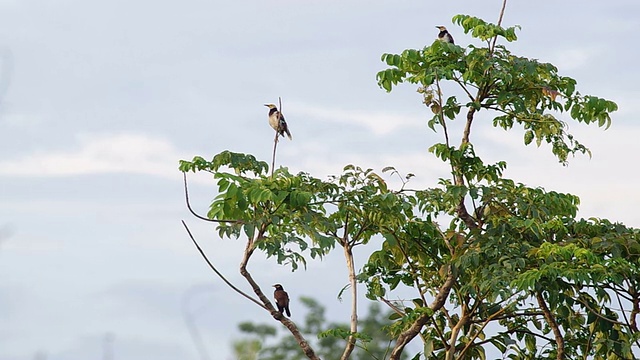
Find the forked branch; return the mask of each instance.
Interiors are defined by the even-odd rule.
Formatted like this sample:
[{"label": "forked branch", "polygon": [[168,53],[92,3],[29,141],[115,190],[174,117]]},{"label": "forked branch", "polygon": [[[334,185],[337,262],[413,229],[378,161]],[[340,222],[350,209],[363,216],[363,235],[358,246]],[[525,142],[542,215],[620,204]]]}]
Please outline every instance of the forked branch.
[{"label": "forked branch", "polygon": [[262,307],[270,313],[273,317],[284,325],[291,333],[306,356],[312,360],[320,360],[310,345],[306,340],[297,327],[291,320],[276,310],[270,301],[253,278],[247,269],[248,262],[255,249],[255,239],[263,239],[267,228],[267,224],[263,224],[256,236],[252,238],[248,238],[243,257],[240,266],[240,272],[250,285],[255,293],[263,303]]}]

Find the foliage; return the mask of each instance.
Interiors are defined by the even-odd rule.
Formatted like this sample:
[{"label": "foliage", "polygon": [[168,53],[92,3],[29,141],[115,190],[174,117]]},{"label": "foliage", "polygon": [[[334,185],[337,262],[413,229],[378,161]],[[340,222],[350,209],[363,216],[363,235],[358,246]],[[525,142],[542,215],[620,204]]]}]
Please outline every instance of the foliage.
[{"label": "foliage", "polygon": [[[640,231],[605,219],[576,219],[579,203],[577,196],[532,187],[504,177],[505,161],[487,165],[477,154],[470,134],[474,124],[491,123],[493,127],[510,130],[517,125],[524,130],[524,145],[549,143],[551,151],[564,165],[572,154],[591,152],[570,134],[567,121],[608,128],[617,104],[605,99],[579,93],[576,80],[560,75],[556,66],[513,54],[497,40],[515,42],[517,27],[505,27],[460,14],[452,19],[463,31],[487,46],[461,46],[437,41],[421,49],[408,49],[398,54],[383,54],[382,59],[389,67],[377,73],[378,84],[388,92],[402,83],[417,84],[422,101],[433,114],[427,125],[433,130],[442,130],[443,142],[431,145],[430,153],[451,166],[451,178],[440,178],[436,186],[419,190],[390,189],[382,177],[371,170],[348,164],[341,175],[323,181],[306,173],[292,174],[285,168],[279,168],[269,177],[267,165],[252,156],[225,151],[209,161],[197,157],[192,161],[181,161],[181,171],[210,171],[218,182],[218,195],[212,202],[208,216],[221,222],[218,227],[220,236],[255,239],[257,248],[295,270],[309,259],[318,259],[348,240],[349,244],[367,246],[370,256],[357,279],[367,285],[367,298],[386,301],[396,312],[388,329],[396,344],[388,358],[400,359],[407,343],[419,335],[425,348],[414,359],[483,359],[495,351],[510,359],[628,359],[638,357],[640,346],[637,319],[640,309]],[[308,334],[357,336],[339,327],[329,331],[308,318],[305,329]],[[447,122],[463,122],[462,142],[458,145],[451,144]],[[401,288],[415,291],[410,299],[393,302],[387,300]],[[445,95],[442,85],[446,83],[456,86],[460,94]],[[273,348],[270,358],[294,358]],[[369,242],[374,236],[383,239],[379,248],[373,248]],[[323,358],[334,358],[339,350],[328,345],[331,350]],[[280,349],[291,349],[297,344],[282,342]],[[383,169],[397,175],[395,168]]]},{"label": "foliage", "polygon": [[[483,47],[469,45],[468,49],[448,43],[437,41],[423,49],[408,49],[399,54],[383,54],[381,60],[391,67],[378,73],[378,80],[381,87],[388,91],[401,82],[420,84],[425,95],[425,102],[435,113],[428,125],[433,129],[436,124],[442,124],[445,118],[453,120],[463,107],[467,109],[467,119],[473,118],[475,113],[482,110],[494,110],[493,125],[509,131],[516,123],[525,129],[524,142],[528,144],[535,140],[539,146],[543,141],[551,144],[553,152],[561,162],[566,163],[569,154],[589,152],[587,148],[575,140],[572,135],[566,132],[567,124],[558,118],[555,112],[568,112],[572,119],[586,124],[595,123],[599,126],[608,128],[611,122],[610,113],[617,110],[617,105],[610,101],[592,96],[584,96],[575,90],[576,80],[558,74],[558,69],[551,64],[514,55],[503,45]],[[464,31],[481,40],[486,40],[498,37],[510,41],[516,41],[515,27],[503,28],[474,17],[459,15],[453,18],[454,23],[461,25]],[[462,88],[467,99],[465,104],[453,96],[444,101],[437,100],[431,87],[440,81],[452,81]],[[471,94],[475,88],[476,94]]]},{"label": "foliage", "polygon": [[[299,301],[307,310],[301,330],[311,338],[316,338],[315,347],[321,358],[327,360],[338,359],[346,339],[349,335],[349,326],[345,324],[328,323],[325,316],[325,308],[314,299],[303,297]],[[245,360],[293,360],[306,358],[292,336],[279,333],[274,326],[266,325],[259,325],[249,322],[240,323],[239,328],[246,336],[240,340],[235,341],[234,344],[260,344],[260,352]],[[389,324],[389,314],[384,314],[379,304],[373,303],[368,307],[368,312],[361,322],[362,327],[358,335],[359,345],[352,355],[352,359],[360,360],[383,359],[388,351],[393,339],[382,329]],[[244,350],[235,349],[237,358]]]}]

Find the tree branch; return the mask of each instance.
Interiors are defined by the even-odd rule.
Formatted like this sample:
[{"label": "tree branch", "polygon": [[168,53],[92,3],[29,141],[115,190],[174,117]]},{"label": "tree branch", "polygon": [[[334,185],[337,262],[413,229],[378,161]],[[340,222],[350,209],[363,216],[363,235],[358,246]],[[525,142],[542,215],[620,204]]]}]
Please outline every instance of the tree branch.
[{"label": "tree branch", "polygon": [[[343,248],[349,274],[349,281],[351,288],[351,307],[350,330],[352,334],[356,333],[358,330],[357,305],[357,285],[353,255],[351,246],[347,240],[346,225],[345,226],[345,236]],[[347,341],[347,344],[340,360],[347,360],[354,349],[356,343],[356,339],[354,335],[350,335]]]},{"label": "tree branch", "polygon": [[306,340],[297,327],[291,320],[277,311],[247,270],[247,265],[249,260],[255,249],[255,240],[264,238],[264,237],[268,224],[261,224],[261,228],[255,238],[248,238],[244,253],[244,255],[240,265],[240,273],[247,281],[251,286],[253,290],[263,303],[266,310],[270,312],[271,316],[282,323],[291,333],[306,356],[312,360],[320,360],[310,345]]},{"label": "tree branch", "polygon": [[193,236],[189,229],[184,220],[181,221],[193,243],[202,257],[208,265],[216,274],[219,277],[230,287],[235,291],[244,297],[253,302],[264,309],[268,309],[258,301],[235,286],[224,277],[215,267],[208,258]]},{"label": "tree branch", "polygon": [[446,146],[449,147],[450,145],[449,139],[448,132],[444,116],[443,111],[442,92],[439,83],[439,77],[436,71],[436,75],[435,79],[436,81],[436,85],[438,92],[439,110],[440,124],[443,129],[445,137]]},{"label": "tree branch", "polygon": [[[422,328],[430,318],[430,314],[423,314],[417,318],[410,328],[402,332],[398,337],[390,356],[390,360],[399,360],[406,345],[416,336],[421,332]],[[448,297],[456,278],[450,270],[445,282],[441,286],[434,300],[429,307],[433,312],[437,311],[443,307],[445,302]]]},{"label": "tree branch", "polygon": [[629,288],[629,292],[632,297],[632,302],[633,306],[630,315],[631,320],[630,321],[630,325],[631,329],[635,332],[638,332],[637,321],[637,316],[640,312],[640,297],[633,287],[630,284]]},{"label": "tree branch", "polygon": [[[503,0],[502,6],[499,17],[497,25],[500,27],[504,16],[505,8],[506,8],[507,0]],[[493,41],[490,47],[490,52],[493,53],[497,40],[497,36],[498,38],[497,34],[493,39]]]},{"label": "tree branch", "polygon": [[549,309],[542,295],[542,291],[536,291],[535,295],[538,303],[543,313],[547,323],[552,330],[554,334],[557,347],[557,360],[563,360],[565,357],[564,339],[559,327],[559,326],[550,310]]},{"label": "tree branch", "polygon": [[188,189],[187,182],[186,172],[183,172],[183,178],[185,195],[186,203],[188,209],[191,213],[193,215],[197,218],[208,222],[223,223],[233,223],[240,224],[244,223],[242,221],[234,220],[217,220],[208,218],[200,215],[195,212],[192,208],[190,204]]},{"label": "tree branch", "polygon": [[456,352],[456,347],[455,345],[457,341],[460,331],[467,323],[469,319],[468,314],[463,306],[462,311],[460,318],[456,324],[452,327],[450,338],[450,344],[452,345],[446,348],[445,360],[453,360]]},{"label": "tree branch", "polygon": [[[489,316],[483,323],[480,328],[476,332],[459,354],[458,357],[460,359],[464,359],[464,355],[467,350],[473,345],[475,340],[480,334],[484,329],[491,321],[498,320],[500,315],[504,313],[509,306],[505,306],[495,313]],[[474,344],[477,345],[479,344]]]}]

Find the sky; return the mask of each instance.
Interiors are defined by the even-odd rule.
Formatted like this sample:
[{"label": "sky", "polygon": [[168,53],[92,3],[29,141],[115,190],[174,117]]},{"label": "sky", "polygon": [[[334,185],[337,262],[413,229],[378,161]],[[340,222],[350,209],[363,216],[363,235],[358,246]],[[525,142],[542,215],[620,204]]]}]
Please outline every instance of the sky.
[{"label": "sky", "polygon": [[[233,282],[250,291],[237,272],[243,242],[218,238],[214,228],[195,219],[186,211],[178,161],[198,155],[208,158],[224,150],[255,154],[261,160],[270,161],[273,133],[268,125],[266,103],[276,103],[280,96],[293,139],[280,142],[277,164],[324,179],[351,163],[378,171],[392,165],[402,173],[415,173],[411,187],[434,186],[447,169],[426,150],[441,138],[425,126],[430,115],[413,87],[405,84],[388,94],[376,85],[375,74],[384,68],[380,55],[430,45],[437,34],[436,25],[446,25],[460,46],[474,42],[450,21],[455,14],[468,14],[496,22],[501,4],[498,0],[477,1],[283,0],[240,1],[0,0],[0,360],[113,358],[119,360],[148,359],[200,359],[184,321],[185,312],[193,316],[212,359],[231,359],[230,342],[239,337],[236,324],[248,320],[275,324],[268,314],[236,295],[206,268],[179,222],[185,220],[218,267]],[[578,80],[578,91],[614,100],[619,106],[609,130],[570,123],[570,130],[594,155],[577,157],[562,167],[546,147],[524,146],[520,129],[509,132],[492,128],[489,120],[477,122],[471,139],[485,162],[508,161],[506,176],[531,186],[572,193],[582,198],[580,216],[606,218],[639,228],[638,156],[640,73],[637,69],[640,3],[635,0],[589,1],[509,1],[503,25],[521,25],[518,42],[508,45],[513,53],[556,64],[562,74]],[[336,297],[348,279],[339,253],[309,264],[307,270],[293,272],[258,253],[249,266],[260,284],[282,283],[292,296],[293,321],[301,320],[299,296],[312,296],[327,306],[330,320],[347,322],[349,305]],[[209,176],[190,176],[192,204],[202,214],[215,194],[215,183]],[[366,250],[357,252],[357,267],[366,260]]]}]

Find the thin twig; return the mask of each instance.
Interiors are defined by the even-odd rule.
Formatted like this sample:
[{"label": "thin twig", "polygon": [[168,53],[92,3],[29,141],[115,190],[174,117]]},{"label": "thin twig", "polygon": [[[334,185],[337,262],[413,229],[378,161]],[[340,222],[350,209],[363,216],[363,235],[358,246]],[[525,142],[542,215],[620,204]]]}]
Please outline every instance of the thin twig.
[{"label": "thin twig", "polygon": [[439,82],[439,76],[436,70],[436,78],[435,76],[437,91],[438,89],[439,112],[440,120],[440,124],[443,128],[447,149],[450,145],[449,140],[448,131],[444,117],[443,110],[442,91]]},{"label": "thin twig", "polygon": [[388,306],[396,313],[402,316],[403,316],[407,315],[398,307],[389,300],[384,298],[385,297],[379,297],[379,299],[385,303]]},{"label": "thin twig", "polygon": [[223,276],[215,267],[208,258],[193,236],[190,230],[186,224],[184,220],[181,221],[193,243],[196,247],[199,252],[210,268],[230,287],[235,291],[244,297],[255,303],[259,306],[266,310],[268,309],[260,302],[236,287]]},{"label": "thin twig", "polygon": [[191,213],[193,215],[197,218],[205,221],[219,223],[234,223],[241,224],[242,222],[243,221],[233,220],[217,220],[208,218],[200,215],[195,212],[192,208],[190,203],[188,190],[186,172],[183,172],[183,178],[185,195],[186,203],[188,209]]},{"label": "thin twig", "polygon": [[[630,329],[632,332],[636,332],[638,330],[633,328],[636,326],[632,326],[627,316],[623,305],[622,302],[620,294],[618,292],[614,292],[616,296],[618,303],[620,307],[620,311],[622,314],[625,320],[626,324]],[[636,339],[634,339],[635,344],[640,347],[640,342]]]},{"label": "thin twig", "polygon": [[279,134],[280,122],[281,118],[283,118],[282,106],[281,97],[279,97],[278,119],[278,122],[275,130],[275,134],[273,151],[272,158],[271,175],[273,178],[275,167],[275,162],[277,145],[279,140]]},{"label": "thin twig", "polygon": [[[503,0],[502,6],[499,17],[497,25],[500,26],[501,26],[507,2],[507,0]],[[492,54],[496,44],[498,35],[497,37],[497,34],[493,39],[493,41],[490,47],[490,53]]]}]

